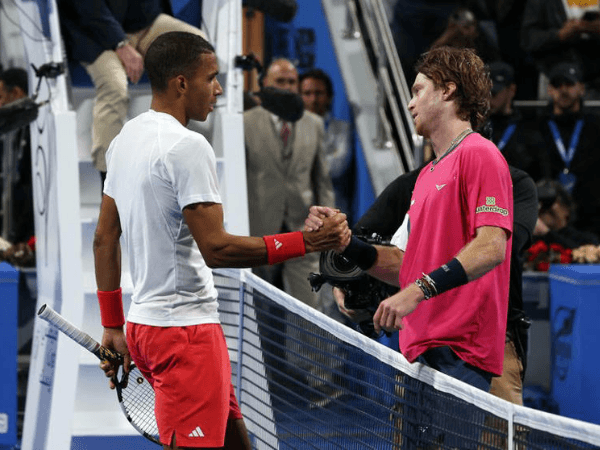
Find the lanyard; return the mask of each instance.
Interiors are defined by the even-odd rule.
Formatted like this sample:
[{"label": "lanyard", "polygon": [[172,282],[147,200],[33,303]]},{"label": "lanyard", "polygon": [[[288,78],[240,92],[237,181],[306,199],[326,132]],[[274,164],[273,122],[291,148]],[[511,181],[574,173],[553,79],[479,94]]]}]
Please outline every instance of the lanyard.
[{"label": "lanyard", "polygon": [[505,146],[512,136],[516,128],[516,123],[510,123],[512,124],[508,125],[504,132],[497,145],[497,148],[501,151]]},{"label": "lanyard", "polygon": [[566,150],[557,126],[553,120],[548,120],[548,124],[557,148],[563,161],[565,164],[566,168],[569,168],[574,156],[580,137],[581,131],[583,127],[584,123],[583,119],[579,119],[576,124],[570,142],[568,151]]}]

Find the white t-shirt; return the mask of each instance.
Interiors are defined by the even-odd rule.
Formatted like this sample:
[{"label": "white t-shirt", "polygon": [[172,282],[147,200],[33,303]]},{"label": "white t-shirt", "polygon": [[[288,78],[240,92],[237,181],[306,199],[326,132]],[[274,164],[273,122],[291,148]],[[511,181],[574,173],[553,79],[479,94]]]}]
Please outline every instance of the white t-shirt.
[{"label": "white t-shirt", "polygon": [[150,110],[128,122],[111,144],[106,155],[107,171],[104,193],[115,200],[120,218],[123,248],[128,254],[132,280],[134,286],[128,320],[135,323],[157,326],[184,326],[205,323],[219,323],[217,296],[211,270],[206,264],[183,218],[182,210],[186,205],[202,202],[222,203],[217,182],[215,154],[212,147],[201,134],[187,129],[171,115]]},{"label": "white t-shirt", "polygon": [[397,230],[390,241],[391,244],[397,247],[402,251],[406,251],[406,248],[410,231],[409,227],[410,221],[409,215],[407,213],[401,225]]}]

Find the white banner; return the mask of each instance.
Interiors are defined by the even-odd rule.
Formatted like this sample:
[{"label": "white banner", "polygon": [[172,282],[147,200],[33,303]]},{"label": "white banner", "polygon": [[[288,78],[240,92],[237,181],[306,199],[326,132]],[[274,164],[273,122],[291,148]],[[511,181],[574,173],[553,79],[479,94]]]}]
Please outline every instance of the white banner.
[{"label": "white banner", "polygon": [[[50,101],[40,108],[38,118],[31,126],[32,160],[37,249],[38,306],[47,303],[77,326],[81,326],[84,314],[84,280],[94,275],[82,270],[82,233],[76,117],[76,112],[70,109],[66,74],[53,78],[42,78],[36,102]],[[79,410],[75,400],[78,383],[84,392],[96,382],[106,387],[105,379],[99,375],[91,379],[83,366],[91,363],[80,360],[81,351],[67,338],[57,333],[41,320],[36,320],[28,385],[22,444],[22,450],[70,450],[72,433],[100,429],[106,434],[121,435],[123,428],[109,425],[103,420],[89,420],[85,410]],[[225,201],[225,219],[228,230],[237,234],[248,234],[242,111],[243,75],[232,63],[241,50],[241,0],[218,0],[203,9],[204,22],[216,47],[226,94],[220,99],[214,114],[213,144],[222,169],[221,188]],[[45,64],[63,62],[64,54],[55,0],[15,0],[18,8],[31,88],[34,93],[39,82],[32,65],[38,69]],[[114,417],[115,412],[113,407],[91,411],[101,417]],[[86,283],[87,294],[94,295]],[[81,422],[86,422],[87,428],[81,429]]]},{"label": "white banner", "polygon": [[[50,77],[37,77],[34,68],[39,69],[46,63],[62,63],[63,54],[55,2],[51,0],[15,0],[19,11],[20,25],[25,51],[25,59],[29,73],[30,95],[34,95],[39,86],[36,102],[49,102],[40,107],[37,119],[30,125],[36,237],[36,255],[38,294],[38,307],[45,302],[80,325],[83,311],[83,295],[81,281],[81,225],[79,217],[79,190],[77,156],[75,136],[75,113],[68,111],[66,76]],[[35,324],[28,384],[22,444],[23,450],[70,450],[70,431],[78,369],[78,352],[74,352],[71,344],[40,320],[36,320]]]}]

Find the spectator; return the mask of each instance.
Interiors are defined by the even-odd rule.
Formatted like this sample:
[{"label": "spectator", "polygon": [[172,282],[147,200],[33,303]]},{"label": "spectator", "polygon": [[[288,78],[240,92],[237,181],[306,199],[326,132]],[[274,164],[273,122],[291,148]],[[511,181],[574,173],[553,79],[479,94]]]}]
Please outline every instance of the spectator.
[{"label": "spectator", "polygon": [[[258,235],[300,230],[309,211],[310,204],[323,204],[334,207],[334,195],[326,159],[323,121],[318,115],[306,110],[296,123],[287,123],[258,105],[244,113],[248,196],[251,234]],[[275,266],[256,268],[255,272],[262,278],[281,288],[294,297],[319,310],[323,309],[319,295],[312,291],[307,280],[311,272],[319,272],[319,255],[308,255],[304,258],[287,262]],[[285,59],[275,59],[266,70],[262,86],[282,89],[298,94],[298,74],[293,64]]]},{"label": "spectator", "polygon": [[319,69],[314,69],[302,74],[299,79],[300,94],[303,100],[305,109],[322,117],[325,125],[325,142],[326,156],[334,189],[337,207],[346,213],[351,219],[351,197],[354,186],[352,182],[353,178],[350,173],[353,158],[352,133],[351,123],[332,117],[331,108],[334,95],[333,84],[329,76],[323,71]]},{"label": "spectator", "polygon": [[122,0],[118,1],[98,0],[91,4],[77,0],[57,0],[62,33],[69,59],[80,62],[89,74],[96,89],[93,113],[91,158],[103,181],[106,176],[106,167],[105,154],[111,141],[120,131],[126,119],[129,101],[128,90],[128,80],[135,84],[141,79],[144,70],[143,57],[152,41],[159,35],[168,31],[185,31],[205,36],[198,28],[172,17],[162,6],[167,3],[160,0]]},{"label": "spectator", "polygon": [[540,69],[546,76],[550,76],[550,69],[560,62],[570,62],[581,66],[583,73],[582,82],[596,85],[600,76],[600,61],[597,56],[600,51],[600,14],[598,2],[565,2],[561,0],[527,0],[524,13],[522,27],[522,48],[531,54]]},{"label": "spectator", "polygon": [[459,48],[467,48],[474,49],[481,58],[486,62],[490,62],[499,58],[499,51],[496,42],[488,35],[481,30],[479,23],[472,11],[464,7],[459,7],[452,12],[449,17],[447,26],[443,33],[433,42],[431,48],[445,46],[449,46]]},{"label": "spectator", "polygon": [[449,15],[456,9],[456,0],[425,0],[416,2],[412,0],[397,0],[394,6],[390,24],[395,43],[404,71],[408,86],[414,82],[415,74],[413,69],[421,54],[426,51],[431,45],[444,31],[447,25]]},{"label": "spectator", "polygon": [[546,178],[559,181],[572,196],[576,206],[577,214],[572,225],[578,229],[600,235],[600,198],[597,194],[597,174],[600,169],[600,153],[597,146],[600,141],[600,117],[584,107],[583,100],[585,89],[581,72],[576,65],[569,63],[559,63],[549,73],[548,93],[552,101],[539,117],[532,140],[533,149],[537,163],[537,170],[530,172],[536,182]]},{"label": "spectator", "polygon": [[[11,210],[11,219],[7,233],[7,240],[14,244],[20,244],[25,249],[30,248],[25,244],[34,236],[35,232],[33,206],[33,198],[31,156],[29,127],[27,126],[16,131],[12,141],[12,147],[15,177],[12,181],[12,196],[10,200]],[[0,74],[0,106],[7,105],[28,96],[28,75],[25,69],[19,68],[10,68]],[[31,252],[25,252],[31,257],[27,258],[28,265],[32,265]],[[13,169],[8,167],[3,169],[6,172]]]},{"label": "spectator", "polygon": [[490,102],[490,115],[489,120],[485,127],[485,132],[503,154],[509,165],[519,168],[528,173],[537,169],[538,162],[529,147],[531,145],[529,136],[533,125],[531,118],[524,118],[521,112],[513,107],[513,100],[517,91],[515,72],[510,65],[502,61],[496,61],[489,64],[490,76],[492,80],[492,96]]},{"label": "spectator", "polygon": [[11,103],[28,95],[28,76],[26,71],[21,68],[11,68],[4,71],[0,72],[0,107]]},{"label": "spectator", "polygon": [[477,18],[481,29],[489,36],[495,36],[499,52],[499,60],[504,61],[514,68],[517,84],[519,88],[515,95],[517,99],[537,100],[538,92],[538,81],[539,73],[530,56],[521,48],[521,31],[525,2],[517,0],[468,0],[462,4],[471,9]]}]

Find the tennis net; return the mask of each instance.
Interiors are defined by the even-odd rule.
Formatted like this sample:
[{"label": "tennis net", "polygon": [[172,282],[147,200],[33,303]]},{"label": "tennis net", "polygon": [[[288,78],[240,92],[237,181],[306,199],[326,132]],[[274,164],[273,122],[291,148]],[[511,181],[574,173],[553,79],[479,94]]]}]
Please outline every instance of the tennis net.
[{"label": "tennis net", "polygon": [[245,270],[215,270],[215,281],[219,294],[221,320],[231,356],[233,382],[255,449],[559,449],[585,449],[600,448],[600,426],[518,406],[497,398],[418,363],[409,364],[401,354],[312,309]]}]

